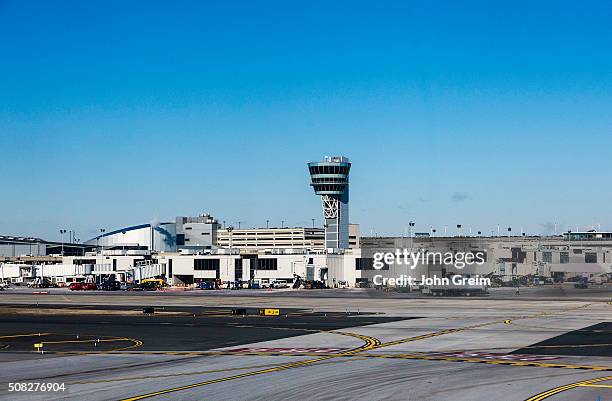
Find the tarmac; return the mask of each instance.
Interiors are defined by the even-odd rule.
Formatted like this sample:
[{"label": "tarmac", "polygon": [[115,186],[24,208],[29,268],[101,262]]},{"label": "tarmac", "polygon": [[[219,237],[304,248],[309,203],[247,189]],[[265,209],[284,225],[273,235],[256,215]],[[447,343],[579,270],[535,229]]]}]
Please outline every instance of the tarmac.
[{"label": "tarmac", "polygon": [[[610,294],[585,294],[553,300],[533,290],[525,300],[522,295],[502,299],[482,298],[449,298],[370,296],[364,291],[294,292],[205,291],[175,294],[71,293],[61,289],[51,289],[48,294],[32,294],[32,289],[0,292],[0,399],[15,400],[203,400],[492,400],[612,400],[612,313]],[[64,383],[64,391],[8,391],[9,383]],[[279,308],[279,316],[259,316],[259,309]],[[143,306],[155,306],[155,315],[143,315]],[[247,315],[231,315],[235,309],[247,309]],[[33,345],[42,343],[43,354]]]}]

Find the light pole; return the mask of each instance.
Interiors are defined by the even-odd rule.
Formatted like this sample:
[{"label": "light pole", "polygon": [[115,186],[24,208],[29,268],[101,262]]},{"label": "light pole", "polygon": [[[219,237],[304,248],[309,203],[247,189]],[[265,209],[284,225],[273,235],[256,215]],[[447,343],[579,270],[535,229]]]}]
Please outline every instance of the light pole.
[{"label": "light pole", "polygon": [[[105,230],[104,228],[100,228],[100,233],[101,233],[100,237],[104,237]],[[103,255],[104,247],[104,239],[102,238],[103,239],[102,244],[102,252],[101,252]]]},{"label": "light pole", "polygon": [[310,219],[312,220],[312,227],[315,228],[315,219],[314,218]]},{"label": "light pole", "polygon": [[414,244],[413,237],[413,227],[415,226],[415,222],[411,221],[409,223],[409,233],[411,241],[411,251],[412,249]]},{"label": "light pole", "polygon": [[456,226],[458,230],[458,236],[461,237],[461,230],[462,226],[461,224],[457,224],[457,226]]},{"label": "light pole", "polygon": [[284,228],[284,220],[281,220],[281,228]]},{"label": "light pole", "polygon": [[509,238],[511,234],[510,234],[512,229],[510,228],[512,227],[508,227],[507,229],[508,233],[508,238]]},{"label": "light pole", "polygon": [[126,232],[124,231],[122,231],[122,244],[123,254],[125,254],[125,236]]},{"label": "light pole", "polygon": [[269,219],[267,219],[266,222],[266,229],[269,229]]},{"label": "light pole", "polygon": [[61,252],[62,258],[64,255],[64,235],[66,232],[66,230],[64,229],[60,229],[61,239]]},{"label": "light pole", "polygon": [[230,225],[227,229],[227,230],[229,234],[229,242],[230,258],[227,258],[226,269],[226,276],[229,283],[229,276],[230,278],[229,271],[229,260],[231,259],[232,251],[232,235],[233,227],[231,226]]}]

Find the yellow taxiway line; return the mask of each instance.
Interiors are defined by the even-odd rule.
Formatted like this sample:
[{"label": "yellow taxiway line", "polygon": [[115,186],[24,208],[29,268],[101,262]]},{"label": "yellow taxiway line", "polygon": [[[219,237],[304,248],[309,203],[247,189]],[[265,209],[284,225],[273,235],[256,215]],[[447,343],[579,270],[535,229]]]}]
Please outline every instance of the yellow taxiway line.
[{"label": "yellow taxiway line", "polygon": [[191,384],[184,386],[172,388],[150,393],[124,399],[123,401],[135,401],[160,395],[205,386],[211,384],[223,382],[268,373],[276,372],[313,364],[314,363],[330,359],[335,358],[341,355],[350,355],[375,348],[381,342],[377,339],[372,337],[352,333],[333,331],[331,333],[352,336],[363,340],[364,344],[358,347],[340,354],[332,354],[312,359],[285,364],[278,366],[246,373]]},{"label": "yellow taxiway line", "polygon": [[540,401],[565,391],[580,387],[585,387],[590,386],[596,383],[612,380],[612,376],[603,377],[589,380],[582,381],[561,386],[551,389],[535,395],[525,400],[527,401]]}]

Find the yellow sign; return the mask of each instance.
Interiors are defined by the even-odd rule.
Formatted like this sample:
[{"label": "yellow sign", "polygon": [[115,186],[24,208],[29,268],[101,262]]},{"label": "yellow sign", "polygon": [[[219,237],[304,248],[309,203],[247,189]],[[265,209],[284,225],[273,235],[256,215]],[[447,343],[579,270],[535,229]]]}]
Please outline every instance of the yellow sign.
[{"label": "yellow sign", "polygon": [[41,348],[43,347],[43,343],[35,343],[34,346],[36,348]]},{"label": "yellow sign", "polygon": [[278,309],[264,309],[263,314],[266,316],[276,316],[280,315],[280,310]]}]

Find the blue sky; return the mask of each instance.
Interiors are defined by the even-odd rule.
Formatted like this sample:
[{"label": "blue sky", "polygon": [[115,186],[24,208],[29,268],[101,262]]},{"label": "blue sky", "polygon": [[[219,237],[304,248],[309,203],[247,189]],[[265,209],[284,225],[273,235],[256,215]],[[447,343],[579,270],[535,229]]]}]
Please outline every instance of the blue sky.
[{"label": "blue sky", "polygon": [[0,183],[0,233],[59,238],[59,228],[73,228],[84,241],[100,227],[113,228],[207,211],[228,222],[244,221],[243,226],[263,226],[267,218],[274,224],[306,225],[314,216],[321,225],[320,203],[309,188],[305,162],[335,153],[351,158],[351,221],[361,223],[363,234],[402,234],[411,219],[420,231],[459,224],[488,233],[499,225],[533,233],[549,233],[556,222],[560,229],[589,228],[593,223],[612,230],[612,2],[605,2],[317,2],[194,2],[37,2],[0,0]]}]

